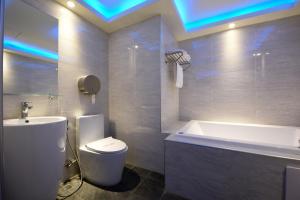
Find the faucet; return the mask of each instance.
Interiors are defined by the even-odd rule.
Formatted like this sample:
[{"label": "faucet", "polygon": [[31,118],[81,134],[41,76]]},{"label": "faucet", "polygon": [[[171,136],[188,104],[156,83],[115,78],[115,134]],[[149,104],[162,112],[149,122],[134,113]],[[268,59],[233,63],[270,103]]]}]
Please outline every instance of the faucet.
[{"label": "faucet", "polygon": [[34,106],[30,105],[32,103],[30,102],[21,102],[21,119],[26,119],[28,117],[28,113],[29,109],[30,109]]}]

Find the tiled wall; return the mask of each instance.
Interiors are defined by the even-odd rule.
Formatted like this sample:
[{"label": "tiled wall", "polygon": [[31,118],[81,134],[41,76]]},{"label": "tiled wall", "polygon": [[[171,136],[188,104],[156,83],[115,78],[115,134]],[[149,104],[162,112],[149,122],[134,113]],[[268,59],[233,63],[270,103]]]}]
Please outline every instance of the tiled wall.
[{"label": "tiled wall", "polygon": [[[19,116],[19,103],[23,100],[28,100],[32,101],[34,107],[30,113],[32,116],[49,115],[60,115],[67,116],[69,121],[69,133],[71,141],[74,146],[75,140],[75,117],[78,115],[102,113],[106,116],[106,122],[108,122],[108,35],[99,29],[82,19],[72,12],[51,0],[26,0],[26,2],[59,20],[59,50],[58,79],[58,89],[60,96],[53,100],[49,100],[47,96],[33,97],[35,96],[4,96],[4,114],[5,118],[14,118]],[[78,77],[88,74],[94,74],[100,78],[102,85],[101,91],[96,96],[96,101],[93,105],[90,97],[82,94],[78,91],[77,84]],[[109,128],[106,125],[106,130]]]},{"label": "tiled wall", "polygon": [[178,121],[179,111],[179,90],[175,86],[175,64],[166,64],[165,61],[166,61],[165,56],[165,52],[171,50],[178,48],[178,44],[167,25],[162,18],[161,25],[161,128],[162,132],[167,132],[173,124]]},{"label": "tiled wall", "polygon": [[[0,177],[1,175],[0,182],[0,200],[2,200],[2,194],[3,182],[2,178],[4,177],[3,174],[3,144],[3,108],[3,102],[1,97],[0,102]],[[0,67],[1,65],[0,72],[0,84],[4,83],[3,82],[3,73],[2,75],[3,70],[3,66],[2,62],[3,58],[2,59],[3,47],[3,34],[4,16],[4,1],[0,1],[0,42]],[[0,93],[2,93],[3,86],[1,85],[0,89]]]},{"label": "tiled wall", "polygon": [[228,31],[186,41],[180,42],[180,47],[185,49],[192,55],[192,67],[187,70],[184,74],[184,87],[180,91],[180,100],[179,107],[181,120],[187,120],[194,119],[265,124],[287,125],[300,126],[300,93],[299,89],[300,79],[300,16],[290,18]]},{"label": "tiled wall", "polygon": [[[178,91],[174,86],[172,78],[173,66],[167,66],[164,62],[164,50],[177,47],[176,41],[160,17],[155,17],[146,21],[111,34],[110,38],[100,30],[58,4],[49,0],[42,1],[34,0],[25,1],[59,20],[59,54],[60,58],[58,66],[58,88],[59,96],[51,99],[46,96],[18,96],[4,95],[4,112],[5,118],[17,118],[20,114],[20,101],[32,101],[34,106],[29,116],[58,115],[68,116],[71,140],[73,145],[75,141],[75,115],[104,113],[108,123],[108,77],[110,81],[110,104],[111,126],[112,132],[106,131],[107,135],[113,134],[117,138],[125,141],[129,146],[128,162],[145,168],[163,173],[164,154],[163,143],[166,134],[161,134],[161,116],[165,125],[178,119]],[[100,77],[102,85],[101,91],[96,97],[96,103],[92,105],[90,97],[80,94],[77,88],[77,78],[87,74],[93,74]],[[108,58],[110,66],[110,72],[108,75]],[[108,41],[110,41],[109,50],[109,58],[108,55]],[[108,124],[105,129],[108,130]]]},{"label": "tiled wall", "polygon": [[129,146],[128,162],[141,167],[163,173],[163,160],[164,156],[163,141],[166,135],[161,133],[161,90],[160,73],[161,61],[160,56],[161,38],[161,17],[155,17],[141,23],[125,28],[111,34],[109,40],[109,86],[110,116],[112,131],[116,137],[125,141]]}]

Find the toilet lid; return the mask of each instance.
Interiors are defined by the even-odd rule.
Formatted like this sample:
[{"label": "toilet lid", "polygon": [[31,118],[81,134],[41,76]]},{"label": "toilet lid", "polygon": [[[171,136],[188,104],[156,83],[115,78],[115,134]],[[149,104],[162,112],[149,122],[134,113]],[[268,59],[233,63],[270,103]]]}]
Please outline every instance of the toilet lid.
[{"label": "toilet lid", "polygon": [[87,149],[97,152],[102,153],[117,153],[123,151],[127,146],[123,141],[115,139],[111,137],[107,137],[109,138],[106,138],[89,143],[85,145]]}]

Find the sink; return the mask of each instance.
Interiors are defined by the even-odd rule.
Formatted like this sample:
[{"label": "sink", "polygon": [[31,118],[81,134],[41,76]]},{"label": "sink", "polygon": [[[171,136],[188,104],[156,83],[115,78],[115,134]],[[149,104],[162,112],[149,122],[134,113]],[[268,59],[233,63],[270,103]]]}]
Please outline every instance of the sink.
[{"label": "sink", "polygon": [[56,117],[31,117],[24,119],[12,119],[4,120],[4,126],[23,126],[38,125],[54,123],[65,121],[66,121],[66,118],[64,117],[58,117],[54,116]]},{"label": "sink", "polygon": [[63,168],[65,157],[65,143],[67,127],[67,121],[65,117],[31,117],[24,119],[11,119],[3,121],[4,127],[4,169],[5,191],[5,199],[14,200],[28,199],[33,200],[52,200],[56,198],[59,181],[62,178]]}]

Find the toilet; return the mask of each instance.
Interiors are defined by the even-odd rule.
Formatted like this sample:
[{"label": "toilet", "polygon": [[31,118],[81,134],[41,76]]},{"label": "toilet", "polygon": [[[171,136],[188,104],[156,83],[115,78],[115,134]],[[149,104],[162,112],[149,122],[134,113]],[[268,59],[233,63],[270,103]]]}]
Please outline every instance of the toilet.
[{"label": "toilet", "polygon": [[110,186],[118,184],[121,181],[123,169],[125,164],[125,159],[128,149],[127,145],[123,141],[115,139],[111,137],[104,137],[104,117],[101,113],[97,115],[81,116],[76,118],[76,139],[77,151],[79,158],[81,169],[83,173],[84,178],[88,181],[94,184],[104,186]]}]

